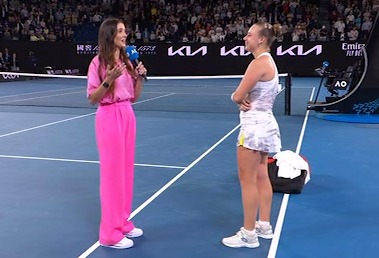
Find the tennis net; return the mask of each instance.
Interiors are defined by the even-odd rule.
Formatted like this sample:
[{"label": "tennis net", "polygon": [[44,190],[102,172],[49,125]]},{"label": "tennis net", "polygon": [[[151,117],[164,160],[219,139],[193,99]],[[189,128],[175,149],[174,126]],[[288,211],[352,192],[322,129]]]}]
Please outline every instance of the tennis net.
[{"label": "tennis net", "polygon": [[[173,77],[151,77],[145,82],[143,92],[140,99],[132,105],[136,111],[196,112],[217,113],[238,113],[238,109],[234,103],[230,100],[230,95],[236,88],[241,80],[242,76],[211,76],[193,77],[187,76]],[[45,74],[17,73],[10,73],[0,72],[0,106],[4,111],[4,108],[21,108],[31,110],[44,110],[44,112],[58,112],[57,109],[71,109],[92,110],[98,107],[89,103],[86,97],[86,76],[55,75]],[[274,113],[277,115],[290,115],[291,91],[291,74],[281,74],[279,78],[283,89],[277,97],[274,107]]]}]

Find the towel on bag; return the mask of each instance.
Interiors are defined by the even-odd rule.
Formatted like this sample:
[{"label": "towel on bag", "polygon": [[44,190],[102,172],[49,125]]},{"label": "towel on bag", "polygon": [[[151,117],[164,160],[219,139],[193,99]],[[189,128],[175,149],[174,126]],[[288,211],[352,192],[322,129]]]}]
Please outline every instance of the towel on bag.
[{"label": "towel on bag", "polygon": [[304,184],[306,184],[310,179],[310,171],[308,162],[301,156],[289,150],[285,150],[277,153],[272,157],[276,160],[276,164],[278,167],[278,177],[287,178],[293,179],[301,175],[303,169],[307,172]]}]

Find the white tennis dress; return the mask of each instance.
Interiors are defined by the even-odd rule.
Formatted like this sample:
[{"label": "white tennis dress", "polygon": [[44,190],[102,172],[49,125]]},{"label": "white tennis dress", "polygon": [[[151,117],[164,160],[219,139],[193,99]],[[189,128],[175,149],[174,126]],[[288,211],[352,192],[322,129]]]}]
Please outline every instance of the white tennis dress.
[{"label": "white tennis dress", "polygon": [[[275,99],[279,91],[279,81],[277,68],[275,66],[276,72],[274,77],[272,80],[264,82],[260,81],[254,86],[248,96],[251,103],[251,109],[245,112],[243,111],[240,112],[240,120],[241,126],[238,138],[237,146],[243,146],[246,148],[268,153],[275,153],[281,150],[280,130],[272,111]],[[274,62],[269,52],[265,52],[258,56],[257,58],[263,55],[269,56],[272,60]]]}]

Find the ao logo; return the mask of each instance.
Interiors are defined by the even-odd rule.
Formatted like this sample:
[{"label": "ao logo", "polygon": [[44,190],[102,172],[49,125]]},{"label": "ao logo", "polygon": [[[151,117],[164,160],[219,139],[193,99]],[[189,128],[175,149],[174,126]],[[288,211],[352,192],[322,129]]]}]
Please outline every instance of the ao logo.
[{"label": "ao logo", "polygon": [[346,88],[348,84],[347,81],[341,80],[342,81],[337,80],[334,85],[335,88]]},{"label": "ao logo", "polygon": [[19,75],[7,74],[2,74],[3,79],[7,80],[11,80],[17,78],[19,78]]}]

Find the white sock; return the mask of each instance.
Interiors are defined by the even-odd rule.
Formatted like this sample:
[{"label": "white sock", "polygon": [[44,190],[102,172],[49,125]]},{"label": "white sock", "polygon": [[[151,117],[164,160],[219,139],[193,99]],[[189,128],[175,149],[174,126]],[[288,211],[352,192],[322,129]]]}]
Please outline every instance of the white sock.
[{"label": "white sock", "polygon": [[270,226],[270,222],[268,221],[263,221],[259,220],[259,225],[263,228],[269,228]]},{"label": "white sock", "polygon": [[255,229],[251,230],[248,230],[243,227],[242,226],[242,230],[245,231],[243,232],[249,236],[254,236],[256,233]]}]

